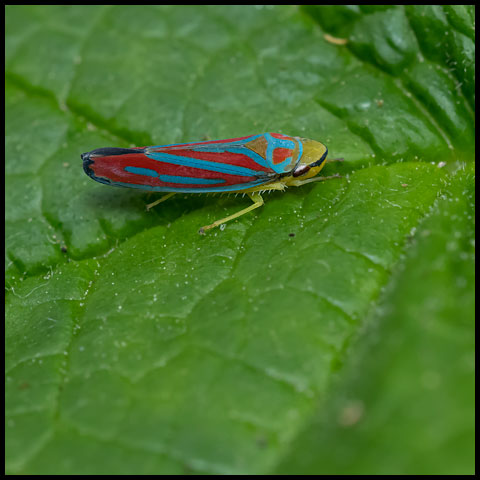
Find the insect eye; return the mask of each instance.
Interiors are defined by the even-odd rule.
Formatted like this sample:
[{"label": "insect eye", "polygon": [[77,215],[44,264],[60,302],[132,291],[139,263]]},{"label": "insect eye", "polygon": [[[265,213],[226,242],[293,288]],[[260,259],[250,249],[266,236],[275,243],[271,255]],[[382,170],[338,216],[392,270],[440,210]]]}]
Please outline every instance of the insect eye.
[{"label": "insect eye", "polygon": [[303,175],[309,171],[311,167],[307,165],[302,165],[304,166],[301,166],[294,171],[292,176],[295,177],[297,177]]}]

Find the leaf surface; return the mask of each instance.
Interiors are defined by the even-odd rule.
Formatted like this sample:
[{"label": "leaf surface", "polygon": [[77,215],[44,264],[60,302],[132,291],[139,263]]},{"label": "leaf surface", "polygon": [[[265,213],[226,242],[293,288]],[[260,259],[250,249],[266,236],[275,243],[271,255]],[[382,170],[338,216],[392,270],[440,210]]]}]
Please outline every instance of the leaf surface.
[{"label": "leaf surface", "polygon": [[[8,6],[6,10],[6,470],[10,474],[82,474],[465,473],[474,472],[474,299],[474,6],[263,6]],[[91,181],[82,171],[80,154],[98,147],[154,145],[244,136],[269,131],[302,136],[327,143],[331,157],[346,160],[326,165],[325,176],[340,172],[341,178],[265,195],[266,206],[202,237],[197,229],[249,205],[243,197],[178,195],[147,212],[144,205],[156,199],[152,194],[108,187]]]}]

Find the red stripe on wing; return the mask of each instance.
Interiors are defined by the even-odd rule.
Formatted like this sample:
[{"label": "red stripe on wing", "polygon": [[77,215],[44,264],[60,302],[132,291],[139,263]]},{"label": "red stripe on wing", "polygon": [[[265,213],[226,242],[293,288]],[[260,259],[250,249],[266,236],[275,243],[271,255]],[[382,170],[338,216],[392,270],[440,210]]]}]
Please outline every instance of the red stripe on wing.
[{"label": "red stripe on wing", "polygon": [[[90,167],[93,171],[96,177],[105,178],[117,183],[125,183],[159,187],[184,188],[195,188],[204,189],[214,187],[219,187],[236,185],[240,185],[258,180],[256,176],[250,176],[234,175],[221,172],[210,171],[182,165],[177,165],[152,159],[143,154],[130,154],[100,157],[96,157]],[[133,167],[149,169],[155,171],[159,175],[165,175],[182,176],[194,178],[224,180],[217,185],[167,183],[162,181],[157,177],[132,173],[125,171],[125,167]]]},{"label": "red stripe on wing", "polygon": [[255,161],[248,155],[239,153],[226,152],[209,152],[186,149],[180,149],[176,148],[171,150],[166,148],[155,150],[155,152],[178,156],[198,159],[202,160],[247,168],[254,171],[269,173],[274,173],[273,170],[260,164]]}]

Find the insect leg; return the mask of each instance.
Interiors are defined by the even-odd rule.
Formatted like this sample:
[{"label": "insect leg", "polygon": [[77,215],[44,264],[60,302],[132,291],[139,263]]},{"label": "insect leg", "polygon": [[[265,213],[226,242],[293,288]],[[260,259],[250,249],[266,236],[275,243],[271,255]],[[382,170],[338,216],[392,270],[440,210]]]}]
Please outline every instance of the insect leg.
[{"label": "insect leg", "polygon": [[146,204],[146,209],[148,210],[162,202],[173,196],[176,192],[172,192],[165,195],[159,199],[154,202],[147,205]]},{"label": "insect leg", "polygon": [[337,174],[333,175],[324,177],[320,176],[304,180],[297,179],[289,181],[289,185],[298,186],[300,186],[308,183],[327,180],[335,178],[341,178],[341,175]]},{"label": "insect leg", "polygon": [[247,193],[254,203],[250,206],[234,214],[224,218],[216,221],[210,225],[200,228],[199,234],[204,234],[205,230],[213,228],[218,226],[224,223],[239,217],[244,214],[263,205],[264,203],[262,196],[258,193],[251,193]]}]

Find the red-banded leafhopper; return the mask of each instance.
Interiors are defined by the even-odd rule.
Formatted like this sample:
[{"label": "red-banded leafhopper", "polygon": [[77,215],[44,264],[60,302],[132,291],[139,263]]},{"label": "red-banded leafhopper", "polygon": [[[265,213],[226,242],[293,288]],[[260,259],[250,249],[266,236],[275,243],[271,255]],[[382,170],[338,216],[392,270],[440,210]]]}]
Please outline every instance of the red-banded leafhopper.
[{"label": "red-banded leafhopper", "polygon": [[308,183],[333,178],[316,176],[325,164],[328,151],[327,147],[318,141],[275,133],[265,133],[240,138],[146,147],[124,148],[100,148],[81,155],[85,172],[93,179],[104,184],[168,193],[148,206],[149,209],[177,193],[206,193],[210,192],[247,193],[254,203],[248,207],[240,211],[201,228],[200,233],[234,219],[263,205],[262,191],[283,190],[290,186],[300,186]]}]

